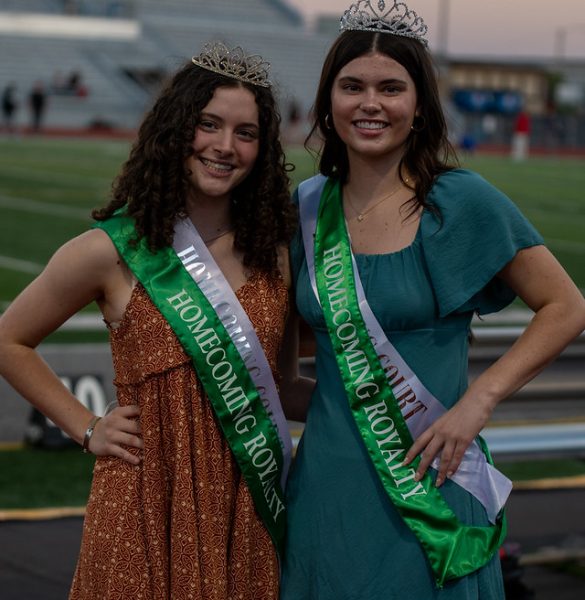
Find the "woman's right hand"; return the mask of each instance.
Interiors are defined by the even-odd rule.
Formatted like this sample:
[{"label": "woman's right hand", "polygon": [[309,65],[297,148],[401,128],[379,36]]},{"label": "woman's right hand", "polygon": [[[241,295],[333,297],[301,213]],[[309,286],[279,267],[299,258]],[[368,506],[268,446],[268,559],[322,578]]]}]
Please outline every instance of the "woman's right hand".
[{"label": "woman's right hand", "polygon": [[140,411],[138,405],[129,405],[115,408],[96,423],[93,433],[89,441],[88,450],[96,456],[112,456],[120,458],[132,464],[137,465],[141,462],[141,454],[132,453],[129,448],[143,449],[143,441],[140,436],[141,432],[139,419]]}]

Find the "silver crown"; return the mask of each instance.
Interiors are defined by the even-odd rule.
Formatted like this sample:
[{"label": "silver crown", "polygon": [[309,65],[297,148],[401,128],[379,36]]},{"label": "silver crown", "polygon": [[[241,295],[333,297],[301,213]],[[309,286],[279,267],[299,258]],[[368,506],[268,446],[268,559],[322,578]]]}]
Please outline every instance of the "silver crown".
[{"label": "silver crown", "polygon": [[415,39],[421,42],[424,46],[429,46],[425,37],[428,29],[423,20],[417,13],[409,9],[405,3],[393,1],[388,9],[384,0],[374,2],[367,0],[362,0],[352,5],[343,13],[340,22],[340,32],[349,30],[381,32]]},{"label": "silver crown", "polygon": [[204,45],[202,52],[192,58],[192,62],[196,65],[203,68],[244,82],[263,87],[270,87],[269,74],[270,64],[258,55],[246,55],[243,49],[239,46],[231,49],[219,41]]}]

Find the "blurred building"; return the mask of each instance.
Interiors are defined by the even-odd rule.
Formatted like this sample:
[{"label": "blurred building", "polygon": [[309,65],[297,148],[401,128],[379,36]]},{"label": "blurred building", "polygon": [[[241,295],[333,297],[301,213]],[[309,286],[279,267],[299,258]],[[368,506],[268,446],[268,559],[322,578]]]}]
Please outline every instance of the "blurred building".
[{"label": "blurred building", "polygon": [[496,114],[517,113],[521,107],[532,114],[544,114],[548,111],[549,75],[547,68],[541,64],[510,62],[498,62],[494,60],[479,60],[451,59],[449,63],[449,86],[454,99],[464,110],[484,112],[490,111]]},{"label": "blurred building", "polygon": [[530,114],[532,125],[531,133],[532,145],[544,149],[557,149],[561,147],[585,148],[585,60],[531,60],[476,58],[451,58],[448,62],[443,88],[458,115],[459,135],[475,138],[476,144],[506,144],[510,141],[517,115],[522,112]]}]

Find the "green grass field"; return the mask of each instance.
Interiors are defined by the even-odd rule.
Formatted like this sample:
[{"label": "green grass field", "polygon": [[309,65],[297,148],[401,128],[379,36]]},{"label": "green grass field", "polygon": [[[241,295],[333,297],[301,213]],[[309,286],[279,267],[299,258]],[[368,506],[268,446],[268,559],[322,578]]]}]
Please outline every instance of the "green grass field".
[{"label": "green grass field", "polygon": [[[86,230],[90,224],[89,213],[91,208],[105,204],[112,181],[129,151],[129,143],[117,141],[56,140],[40,139],[0,140],[0,311],[33,279],[56,249],[68,239]],[[509,195],[541,232],[552,250],[580,287],[585,290],[585,161],[574,159],[534,158],[522,164],[511,163],[507,157],[476,156],[465,160],[464,165],[477,171]],[[26,450],[0,453],[0,509],[84,504],[88,492],[92,460],[78,450],[50,452]],[[573,465],[566,473],[556,464],[545,468],[541,465],[501,466],[515,480],[541,476],[583,474],[582,465]],[[315,160],[300,147],[288,151],[288,158],[296,167],[292,175],[294,185],[315,172]],[[106,335],[98,333],[87,339],[104,339]],[[17,489],[12,485],[15,480],[23,483]],[[71,488],[72,479],[79,483]]]},{"label": "green grass field", "polygon": [[[38,273],[54,251],[66,240],[85,230],[90,224],[89,213],[91,208],[102,205],[107,199],[111,183],[128,153],[129,143],[117,141],[61,140],[37,138],[33,139],[0,139],[0,311],[4,308],[27,283]],[[585,161],[580,159],[532,158],[524,163],[512,163],[507,156],[495,157],[479,156],[465,159],[464,166],[476,170],[510,196],[544,236],[550,248],[580,287],[585,290]],[[294,185],[315,172],[315,161],[303,148],[293,148],[288,151],[288,158],[296,167],[292,176]]]},{"label": "green grass field", "polygon": [[[19,448],[8,450],[0,450],[0,511],[4,510],[57,507],[71,507],[84,506],[88,497],[95,457],[80,452],[78,448],[53,450],[28,448]],[[585,463],[577,459],[549,459],[551,460],[516,462],[503,462],[497,464],[498,469],[515,482],[527,482],[549,477],[560,478],[582,478],[585,474]]]}]

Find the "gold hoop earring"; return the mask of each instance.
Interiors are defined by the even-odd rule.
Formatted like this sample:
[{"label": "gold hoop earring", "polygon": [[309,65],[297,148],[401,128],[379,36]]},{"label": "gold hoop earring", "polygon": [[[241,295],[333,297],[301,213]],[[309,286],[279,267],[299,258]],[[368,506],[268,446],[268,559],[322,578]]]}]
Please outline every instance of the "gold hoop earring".
[{"label": "gold hoop earring", "polygon": [[324,119],[324,121],[326,129],[331,130],[332,128],[331,121],[331,117],[330,113],[327,113]]},{"label": "gold hoop earring", "polygon": [[426,120],[424,116],[418,116],[414,118],[419,120],[419,124],[416,128],[413,120],[413,122],[410,128],[414,133],[417,133],[422,131],[426,126]]}]

